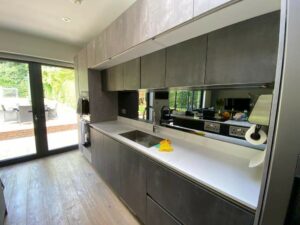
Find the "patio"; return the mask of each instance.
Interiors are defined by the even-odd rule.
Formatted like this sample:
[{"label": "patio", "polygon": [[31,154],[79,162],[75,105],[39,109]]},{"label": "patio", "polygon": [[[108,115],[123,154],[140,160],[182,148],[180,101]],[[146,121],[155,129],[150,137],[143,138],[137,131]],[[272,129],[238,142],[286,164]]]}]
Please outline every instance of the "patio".
[{"label": "patio", "polygon": [[[0,116],[0,161],[13,158],[34,154],[36,150],[34,134],[34,128],[32,120],[32,112],[29,112],[29,120],[25,122],[21,122],[18,117],[12,118],[8,121],[5,120],[3,111],[1,112]],[[64,104],[58,103],[57,104],[55,115],[55,117],[50,117],[46,115],[46,123],[48,143],[48,149],[53,150],[64,147],[78,144],[77,117],[76,113],[74,109]]]}]

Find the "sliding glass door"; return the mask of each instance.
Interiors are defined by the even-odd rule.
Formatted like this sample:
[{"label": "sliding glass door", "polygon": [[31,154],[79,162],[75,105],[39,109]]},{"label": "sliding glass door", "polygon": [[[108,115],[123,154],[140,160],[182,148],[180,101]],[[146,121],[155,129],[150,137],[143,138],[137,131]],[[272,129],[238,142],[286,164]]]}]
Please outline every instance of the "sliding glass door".
[{"label": "sliding glass door", "polygon": [[78,138],[77,121],[76,106],[75,81],[75,77],[74,70],[69,68],[65,68],[59,67],[42,65],[42,77],[43,87],[44,103],[48,144],[48,150],[50,151],[68,147],[73,146],[78,144]]},{"label": "sliding glass door", "polygon": [[3,165],[35,158],[50,154],[56,150],[64,151],[69,148],[75,148],[78,144],[77,119],[75,107],[76,106],[75,91],[75,78],[73,69],[42,65],[38,63],[30,62],[23,62],[0,59],[0,166]]},{"label": "sliding glass door", "polygon": [[36,154],[36,145],[34,131],[34,126],[32,106],[32,101],[29,74],[29,63],[24,63],[4,60],[0,60],[0,138],[0,162],[2,161],[9,160]]}]

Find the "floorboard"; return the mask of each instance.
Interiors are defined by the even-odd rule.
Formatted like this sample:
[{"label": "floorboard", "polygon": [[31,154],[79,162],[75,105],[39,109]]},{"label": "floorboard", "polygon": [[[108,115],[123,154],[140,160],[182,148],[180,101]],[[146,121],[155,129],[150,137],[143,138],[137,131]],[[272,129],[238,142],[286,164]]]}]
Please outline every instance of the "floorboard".
[{"label": "floorboard", "polygon": [[0,169],[0,176],[5,186],[4,192],[8,210],[8,214],[5,220],[5,225],[139,225],[137,220],[114,194],[98,175],[88,162],[83,157],[79,151],[73,151],[41,159],[6,167]]}]

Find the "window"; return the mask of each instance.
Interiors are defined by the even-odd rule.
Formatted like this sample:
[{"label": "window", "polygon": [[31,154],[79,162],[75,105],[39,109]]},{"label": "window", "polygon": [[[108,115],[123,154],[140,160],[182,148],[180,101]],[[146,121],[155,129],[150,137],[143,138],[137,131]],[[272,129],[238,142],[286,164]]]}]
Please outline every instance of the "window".
[{"label": "window", "polygon": [[169,96],[169,104],[170,108],[177,110],[175,111],[180,111],[193,110],[198,109],[202,107],[202,103],[203,91],[199,90],[191,90],[193,91],[185,90],[179,90],[177,91],[170,91]]}]

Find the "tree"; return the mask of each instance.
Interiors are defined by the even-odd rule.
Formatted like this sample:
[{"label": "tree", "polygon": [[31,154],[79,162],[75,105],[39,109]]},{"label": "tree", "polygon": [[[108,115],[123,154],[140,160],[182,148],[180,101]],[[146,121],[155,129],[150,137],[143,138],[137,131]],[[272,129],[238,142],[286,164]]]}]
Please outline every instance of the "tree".
[{"label": "tree", "polygon": [[11,88],[16,88],[18,89],[19,97],[27,97],[29,94],[29,73],[28,64],[24,63],[21,63],[12,61],[0,60],[0,87]]}]

